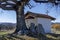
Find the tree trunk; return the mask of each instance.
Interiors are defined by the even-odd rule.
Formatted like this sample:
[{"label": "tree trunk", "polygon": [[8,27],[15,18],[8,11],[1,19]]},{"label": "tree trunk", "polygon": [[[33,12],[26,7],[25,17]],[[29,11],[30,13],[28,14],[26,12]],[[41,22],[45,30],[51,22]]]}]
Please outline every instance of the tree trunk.
[{"label": "tree trunk", "polygon": [[17,20],[17,24],[16,29],[14,33],[19,33],[17,32],[22,31],[24,33],[25,30],[27,29],[25,21],[24,12],[24,2],[21,2],[21,4],[17,6],[19,8],[16,10]]}]

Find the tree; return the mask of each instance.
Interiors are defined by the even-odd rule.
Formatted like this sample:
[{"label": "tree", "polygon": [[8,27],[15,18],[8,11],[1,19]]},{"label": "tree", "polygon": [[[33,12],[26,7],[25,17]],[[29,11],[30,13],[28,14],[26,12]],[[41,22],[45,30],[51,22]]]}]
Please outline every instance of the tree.
[{"label": "tree", "polygon": [[[16,26],[16,29],[14,33],[18,33],[19,31],[23,31],[23,34],[25,30],[27,29],[26,24],[25,24],[25,17],[24,17],[24,6],[25,6],[30,4],[28,4],[30,0],[19,0],[17,1],[17,0],[13,0],[13,2],[15,2],[16,4],[10,4],[7,2],[7,0],[0,0],[0,2],[3,2],[3,1],[6,2],[7,4],[4,5],[3,3],[3,6],[1,6],[1,8],[6,9],[3,6],[6,6],[6,5],[11,5],[14,6],[13,8],[15,9],[16,12],[16,15],[17,15],[17,26]],[[56,3],[55,0],[48,0],[48,1],[39,1],[39,0],[34,0],[37,3],[38,2],[38,3],[48,3],[48,2],[51,2],[52,3],[55,4],[55,5],[59,3]],[[6,8],[7,9],[7,8]]]},{"label": "tree", "polygon": [[[20,30],[23,31],[23,34],[25,30],[27,30],[26,23],[25,23],[25,17],[24,17],[24,7],[28,3],[28,0],[21,0],[21,2],[20,1],[15,4],[18,4],[14,7],[17,13],[16,15],[17,15],[17,27],[16,27],[16,31],[14,33],[18,33]],[[19,4],[19,3],[21,3]],[[16,6],[17,6],[17,7]],[[15,7],[16,7],[16,8]]]},{"label": "tree", "polygon": [[[23,0],[19,1],[15,0],[13,1],[17,4],[9,4],[10,5],[15,5],[13,7],[16,12],[17,18],[17,24],[16,29],[14,33],[18,33],[19,31],[23,31],[23,34],[26,29],[27,31],[26,23],[25,23],[24,10],[24,6],[30,1],[28,0]],[[4,1],[4,0],[1,1],[4,2],[2,1],[7,2],[5,3],[7,4],[2,4],[2,8],[4,9],[8,9],[3,7],[5,5],[5,6],[8,5],[8,3],[7,0]],[[16,1],[18,2],[15,2]]]}]

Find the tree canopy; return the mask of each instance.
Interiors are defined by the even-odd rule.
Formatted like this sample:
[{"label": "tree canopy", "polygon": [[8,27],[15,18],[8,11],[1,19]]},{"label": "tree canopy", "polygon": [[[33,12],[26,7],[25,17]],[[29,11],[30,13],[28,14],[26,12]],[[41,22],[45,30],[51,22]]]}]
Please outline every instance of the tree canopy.
[{"label": "tree canopy", "polygon": [[[18,3],[16,2],[21,2],[19,3],[24,2],[26,3],[24,4],[31,6],[29,2],[30,1],[32,0],[29,0],[0,0],[0,8],[7,10],[13,10],[13,6],[14,6]],[[56,5],[60,4],[60,0],[33,0],[34,1],[37,3],[51,3],[55,5]]]}]

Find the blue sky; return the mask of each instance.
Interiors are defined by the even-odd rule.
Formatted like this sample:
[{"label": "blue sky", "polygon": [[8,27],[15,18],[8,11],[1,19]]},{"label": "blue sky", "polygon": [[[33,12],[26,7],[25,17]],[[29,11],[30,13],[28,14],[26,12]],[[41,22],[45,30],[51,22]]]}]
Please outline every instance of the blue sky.
[{"label": "blue sky", "polygon": [[0,22],[11,22],[9,23],[13,22],[11,23],[16,23],[16,12],[11,10],[11,11],[4,10],[0,10]]},{"label": "blue sky", "polygon": [[[50,3],[48,6],[47,5],[42,3],[43,4],[36,3],[32,1],[31,0],[31,5],[33,5],[33,8],[30,9],[27,7],[26,6],[24,10],[26,14],[27,10],[28,11],[39,13],[43,14],[47,14],[46,11],[48,7],[49,14],[48,12],[48,16],[49,15],[56,18],[57,19],[53,22],[60,22],[60,13],[59,15],[60,11],[59,12],[60,8],[58,6],[56,10],[56,7],[49,8],[51,7]],[[16,23],[16,12],[13,10],[4,10],[0,8],[0,22],[5,22]]]}]

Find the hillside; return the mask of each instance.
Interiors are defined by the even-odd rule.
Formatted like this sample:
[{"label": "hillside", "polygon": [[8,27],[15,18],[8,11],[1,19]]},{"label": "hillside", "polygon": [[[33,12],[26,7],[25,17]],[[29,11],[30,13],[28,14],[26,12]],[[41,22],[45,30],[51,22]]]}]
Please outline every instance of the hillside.
[{"label": "hillside", "polygon": [[53,23],[52,26],[52,28],[60,28],[60,23]]},{"label": "hillside", "polygon": [[16,23],[0,23],[0,30],[11,30],[15,28],[16,27]]},{"label": "hillside", "polygon": [[52,26],[52,30],[51,28],[52,33],[60,34],[60,23],[53,23]]}]

